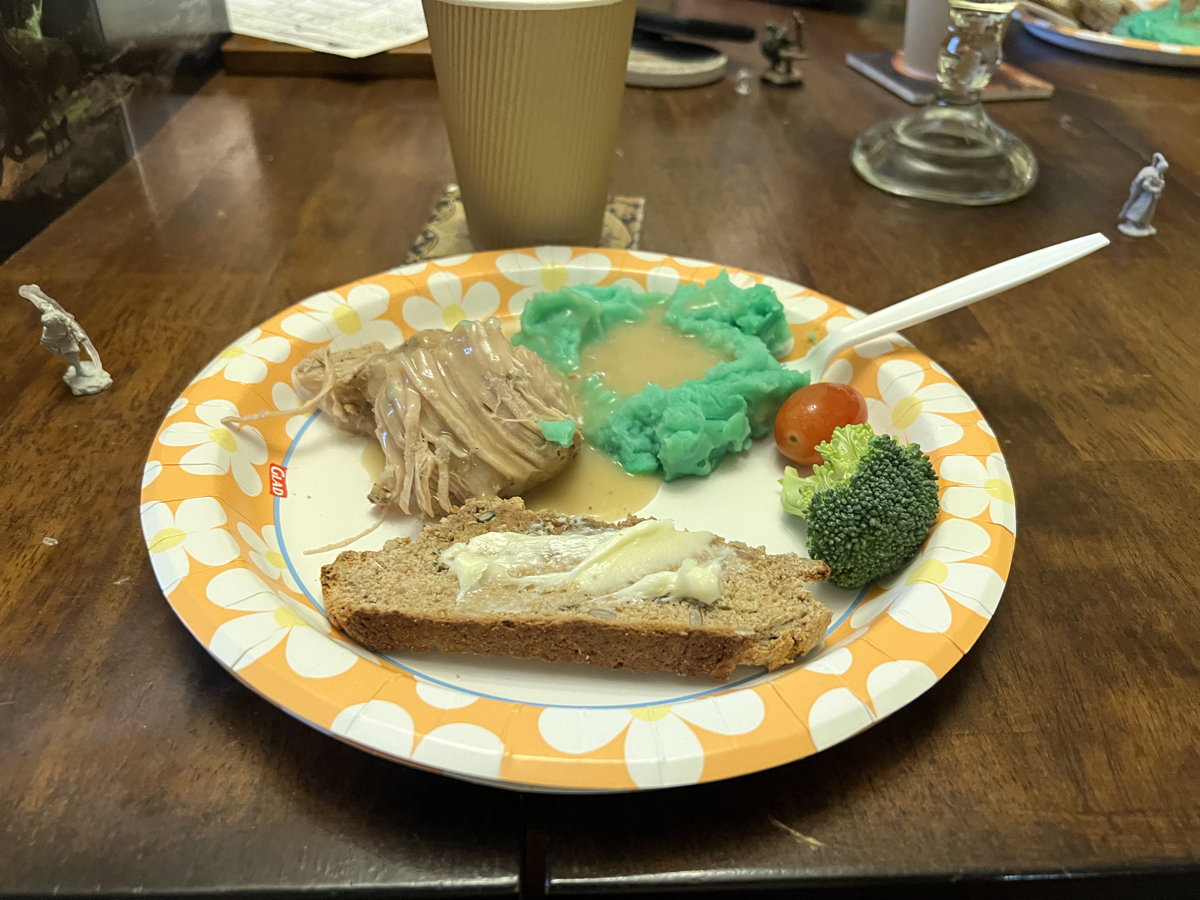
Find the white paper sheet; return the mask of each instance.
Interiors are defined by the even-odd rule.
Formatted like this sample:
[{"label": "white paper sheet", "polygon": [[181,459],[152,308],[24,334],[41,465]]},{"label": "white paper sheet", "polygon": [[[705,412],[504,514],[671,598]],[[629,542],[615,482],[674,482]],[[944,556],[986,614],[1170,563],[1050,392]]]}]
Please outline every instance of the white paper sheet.
[{"label": "white paper sheet", "polygon": [[227,11],[231,29],[234,33],[276,41],[351,58],[359,58],[416,42],[428,37],[420,0],[227,0]]}]

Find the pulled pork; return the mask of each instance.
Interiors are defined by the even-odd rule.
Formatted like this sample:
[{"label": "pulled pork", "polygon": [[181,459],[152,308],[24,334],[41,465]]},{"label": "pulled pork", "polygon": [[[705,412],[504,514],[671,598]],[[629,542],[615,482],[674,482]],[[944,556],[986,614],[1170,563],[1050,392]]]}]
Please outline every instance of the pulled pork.
[{"label": "pulled pork", "polygon": [[390,350],[377,343],[342,351],[319,351],[300,363],[295,374],[302,387],[319,397],[318,404],[342,429],[379,438],[386,464],[369,495],[371,503],[396,506],[408,514],[441,515],[471,497],[514,496],[560,472],[573,457],[581,441],[577,430],[570,447],[546,440],[538,423],[576,420],[567,389],[531,349],[510,344],[495,318],[484,322],[464,320],[450,331],[426,330],[412,335],[404,344]]}]

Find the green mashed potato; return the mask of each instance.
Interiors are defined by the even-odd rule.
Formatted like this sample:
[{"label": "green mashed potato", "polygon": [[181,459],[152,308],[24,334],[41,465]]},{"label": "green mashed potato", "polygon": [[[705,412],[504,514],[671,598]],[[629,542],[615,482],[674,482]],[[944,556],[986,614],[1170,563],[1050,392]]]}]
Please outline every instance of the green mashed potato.
[{"label": "green mashed potato", "polygon": [[570,374],[579,370],[582,349],[620,323],[642,321],[651,310],[665,305],[664,323],[685,335],[691,336],[725,358],[699,377],[667,389],[653,383],[634,395],[621,395],[607,387],[599,374],[588,375],[581,387],[583,435],[632,473],[660,473],[665,480],[711,473],[727,453],[747,450],[752,440],[770,431],[778,405],[792,393],[809,382],[808,375],[782,367],[775,357],[786,353],[792,340],[783,309],[771,288],[761,285],[740,289],[724,273],[702,286],[685,285],[671,294],[635,293],[624,287],[568,287],[531,298],[521,315],[521,330],[512,341],[529,347],[560,372]]},{"label": "green mashed potato", "polygon": [[1113,31],[1115,35],[1165,43],[1196,46],[1200,44],[1200,7],[1186,13],[1181,9],[1181,0],[1173,0],[1167,6],[1128,15],[1119,20]]}]

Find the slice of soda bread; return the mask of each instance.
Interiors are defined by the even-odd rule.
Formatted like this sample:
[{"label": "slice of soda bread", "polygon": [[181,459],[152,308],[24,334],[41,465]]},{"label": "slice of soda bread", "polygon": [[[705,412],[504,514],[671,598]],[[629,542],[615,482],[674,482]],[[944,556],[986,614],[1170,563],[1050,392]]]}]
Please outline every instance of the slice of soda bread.
[{"label": "slice of soda bread", "polygon": [[[504,578],[466,590],[443,556],[445,550],[491,531],[536,535],[611,534],[644,521],[633,516],[619,523],[525,508],[521,498],[470,500],[414,538],[390,540],[378,551],[345,551],[321,570],[324,601],[331,622],[366,647],[379,652],[429,650],[581,662],[618,668],[728,678],[737,666],[781,667],[819,644],[831,619],[831,612],[811,596],[806,585],[829,576],[826,564],[792,554],[770,555],[764,550],[714,536],[704,558],[719,566],[719,595],[702,601],[685,595],[630,598],[592,592],[574,582],[551,585],[514,584]],[[570,563],[547,561],[545,572],[570,569]],[[539,576],[539,567],[526,565],[521,574]]]}]

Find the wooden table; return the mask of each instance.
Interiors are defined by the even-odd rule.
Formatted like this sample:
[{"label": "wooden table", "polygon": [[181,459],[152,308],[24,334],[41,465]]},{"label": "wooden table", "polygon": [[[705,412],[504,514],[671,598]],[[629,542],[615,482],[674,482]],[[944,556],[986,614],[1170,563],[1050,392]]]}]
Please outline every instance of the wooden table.
[{"label": "wooden table", "polygon": [[[729,893],[845,888],[835,896],[877,896],[881,885],[921,884],[921,896],[1094,892],[1181,897],[1199,891],[1197,585],[1200,581],[1200,425],[1194,343],[1200,333],[1200,84],[1195,73],[1118,65],[1053,49],[1015,30],[1009,58],[1057,84],[1054,100],[994,106],[994,116],[1027,139],[1043,165],[1040,184],[1026,199],[998,208],[964,209],[891,198],[859,182],[846,161],[855,134],[906,107],[842,65],[846,51],[898,44],[899,12],[885,5],[864,16],[812,11],[805,88],[735,93],[732,81],[684,92],[629,90],[614,189],[648,197],[644,246],[787,277],[869,310],[1014,254],[1101,228],[1115,238],[1110,249],[1003,297],[912,330],[911,338],[958,377],[999,433],[1016,486],[1021,534],[1000,612],[969,656],[923,698],[838,748],[777,770],[696,788],[595,798],[521,796],[418,772],[356,752],[290,719],[232,680],[176,622],[153,579],[137,523],[137,483],[150,438],[173,396],[230,339],[297,298],[397,264],[453,170],[432,81],[215,78],[120,172],[0,268],[0,363],[5,461],[0,656],[0,894],[334,894],[341,895],[650,893],[700,884]],[[37,346],[35,319],[15,288],[36,281],[67,304],[94,336],[117,383],[110,392],[77,401],[58,380],[63,366]],[[1172,162],[1155,239],[1126,240],[1112,228],[1132,177],[1156,149]],[[784,15],[778,7],[690,2],[683,9],[758,23]],[[759,70],[754,47],[737,46],[734,65]]]}]

